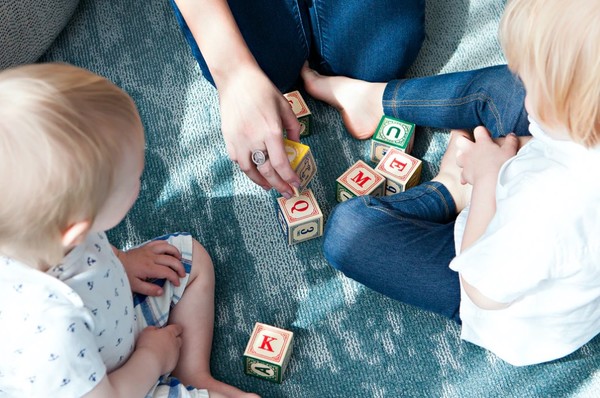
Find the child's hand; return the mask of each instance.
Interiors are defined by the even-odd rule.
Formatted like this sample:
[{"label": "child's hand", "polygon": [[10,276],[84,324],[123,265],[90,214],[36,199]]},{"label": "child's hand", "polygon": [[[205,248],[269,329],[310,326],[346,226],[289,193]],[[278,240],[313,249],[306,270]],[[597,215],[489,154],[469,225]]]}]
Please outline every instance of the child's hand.
[{"label": "child's hand", "polygon": [[136,350],[148,350],[155,354],[159,362],[162,375],[169,373],[175,368],[179,359],[180,351],[182,344],[182,339],[181,335],[183,331],[182,326],[175,324],[170,324],[162,328],[158,328],[153,326],[146,327],[140,334],[136,342]]},{"label": "child's hand", "polygon": [[117,255],[123,264],[125,269],[133,292],[151,296],[160,296],[163,292],[162,288],[148,281],[150,279],[168,279],[174,286],[179,286],[181,278],[186,276],[185,268],[181,262],[181,254],[177,248],[163,240],[155,240],[137,248],[132,249],[128,251],[117,251]]},{"label": "child's hand", "polygon": [[460,137],[457,142],[457,165],[462,168],[461,177],[461,183],[474,185],[482,178],[491,178],[496,179],[501,167],[507,160],[515,155],[517,151],[519,143],[517,137],[513,134],[509,134],[501,144],[498,144],[492,140],[489,131],[485,128],[480,126],[475,129],[474,134],[475,143],[464,137]]}]

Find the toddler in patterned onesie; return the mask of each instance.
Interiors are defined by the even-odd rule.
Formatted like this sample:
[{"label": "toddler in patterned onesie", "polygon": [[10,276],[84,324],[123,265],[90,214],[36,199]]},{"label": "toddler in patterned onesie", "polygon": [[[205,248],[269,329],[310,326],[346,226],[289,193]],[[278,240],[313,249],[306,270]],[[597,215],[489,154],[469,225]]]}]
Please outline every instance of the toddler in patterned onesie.
[{"label": "toddler in patterned onesie", "polygon": [[257,397],[212,378],[209,367],[214,311],[214,273],[211,260],[205,249],[188,234],[167,235],[128,251],[120,251],[110,245],[104,232],[120,222],[138,197],[144,161],[144,137],[142,124],[132,98],[109,81],[86,70],[64,64],[37,64],[10,69],[0,73],[0,176],[3,188],[0,197],[0,380],[0,397]]}]

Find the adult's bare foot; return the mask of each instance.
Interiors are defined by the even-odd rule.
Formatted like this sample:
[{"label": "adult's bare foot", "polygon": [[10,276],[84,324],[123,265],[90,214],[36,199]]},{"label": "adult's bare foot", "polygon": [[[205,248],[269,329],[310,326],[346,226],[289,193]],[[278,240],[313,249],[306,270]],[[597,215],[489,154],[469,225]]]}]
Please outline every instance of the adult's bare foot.
[{"label": "adult's bare foot", "polygon": [[373,83],[341,76],[324,76],[310,68],[306,63],[300,72],[307,92],[316,99],[323,101],[337,109],[340,113],[346,129],[355,139],[367,139],[372,136],[383,113],[382,100],[386,83]]},{"label": "adult's bare foot", "polygon": [[438,173],[432,180],[440,182],[448,189],[455,202],[457,213],[465,208],[469,202],[471,197],[472,187],[470,184],[461,184],[461,175],[462,169],[456,164],[457,148],[456,141],[462,137],[471,139],[471,135],[466,131],[462,130],[452,130],[446,151],[440,163],[440,169]]}]

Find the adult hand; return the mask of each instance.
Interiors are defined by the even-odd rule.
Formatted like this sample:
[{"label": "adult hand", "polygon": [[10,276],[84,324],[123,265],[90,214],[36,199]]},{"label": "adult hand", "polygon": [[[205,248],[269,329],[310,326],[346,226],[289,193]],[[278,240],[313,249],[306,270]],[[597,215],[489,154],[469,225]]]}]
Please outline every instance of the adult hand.
[{"label": "adult hand", "polygon": [[482,179],[489,178],[496,179],[502,165],[510,158],[516,154],[519,144],[517,137],[513,134],[508,134],[502,143],[498,144],[492,139],[488,130],[484,127],[480,126],[475,129],[474,134],[474,142],[465,137],[459,137],[457,143],[457,165],[462,168],[461,177],[461,183],[467,183],[474,186]]},{"label": "adult hand", "polygon": [[175,368],[179,359],[180,351],[182,344],[182,336],[183,329],[180,325],[174,324],[170,324],[161,328],[150,326],[142,330],[136,341],[136,350],[147,350],[155,355],[160,366],[161,375],[169,373]]},{"label": "adult hand", "polygon": [[[288,140],[299,141],[300,125],[287,100],[260,69],[247,67],[229,75],[225,82],[221,81],[218,88],[222,122],[222,131],[229,157],[240,166],[241,170],[254,182],[267,190],[272,187],[286,197],[290,197],[294,194],[291,185],[299,188],[300,180],[291,167],[283,143],[283,133],[285,129]],[[253,150],[262,150],[268,154],[267,162],[257,167],[251,160]]]},{"label": "adult hand", "polygon": [[174,246],[163,240],[155,240],[144,245],[127,251],[117,251],[117,255],[123,264],[126,272],[133,292],[151,296],[160,296],[163,292],[161,287],[148,281],[151,279],[168,279],[174,286],[179,286],[181,278],[186,276],[185,268],[181,262],[181,255],[178,249]]}]

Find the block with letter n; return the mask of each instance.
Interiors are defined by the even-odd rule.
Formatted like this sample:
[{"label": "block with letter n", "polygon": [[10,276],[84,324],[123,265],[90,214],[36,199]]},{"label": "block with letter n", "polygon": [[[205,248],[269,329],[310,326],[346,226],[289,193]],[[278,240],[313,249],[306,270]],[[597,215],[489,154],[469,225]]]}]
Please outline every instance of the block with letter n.
[{"label": "block with letter n", "polygon": [[386,179],[386,195],[392,195],[396,193],[405,191],[405,190],[418,184],[421,176],[422,161],[395,148],[390,148],[386,154],[374,169]]},{"label": "block with letter n", "polygon": [[396,148],[401,151],[406,152],[415,130],[415,124],[389,116],[383,115],[374,133],[371,143],[371,161],[378,163],[391,147]]},{"label": "block with letter n", "polygon": [[379,174],[371,167],[361,160],[359,160],[353,165],[336,180],[336,198],[338,202],[342,202],[353,197],[366,195],[379,196],[383,196],[385,189],[385,178]]},{"label": "block with letter n", "polygon": [[291,245],[321,236],[323,233],[323,214],[319,207],[312,190],[307,189],[296,196],[286,200],[284,197],[277,198],[278,208],[278,217],[281,227],[287,238],[288,244]]},{"label": "block with letter n", "polygon": [[299,91],[292,91],[283,95],[288,101],[301,126],[300,137],[305,137],[311,135],[311,125],[312,115],[304,99]]},{"label": "block with letter n", "polygon": [[306,145],[293,141],[284,138],[284,147],[289,161],[292,168],[296,173],[300,179],[300,184],[299,191],[301,192],[305,189],[316,173],[317,170],[315,161],[310,148]]},{"label": "block with letter n", "polygon": [[292,352],[293,332],[265,324],[256,322],[253,331],[243,356],[244,366],[244,370],[246,374],[274,382],[281,383]]}]

